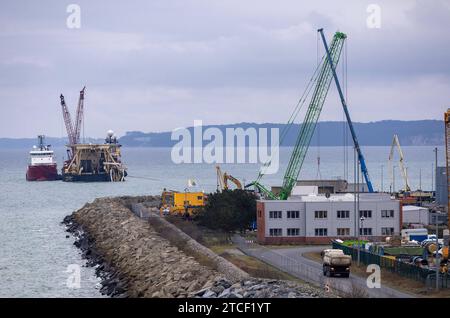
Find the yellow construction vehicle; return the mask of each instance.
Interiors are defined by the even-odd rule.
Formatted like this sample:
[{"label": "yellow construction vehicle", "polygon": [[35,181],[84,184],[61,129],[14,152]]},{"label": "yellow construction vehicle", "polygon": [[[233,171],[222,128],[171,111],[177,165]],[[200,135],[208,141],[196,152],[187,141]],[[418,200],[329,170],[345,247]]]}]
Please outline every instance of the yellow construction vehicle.
[{"label": "yellow construction vehicle", "polygon": [[226,172],[224,173],[221,171],[220,166],[216,166],[217,176],[217,189],[224,190],[225,190],[229,189],[228,182],[229,181],[233,182],[238,190],[243,188],[241,182],[237,179],[231,175],[227,174]]},{"label": "yellow construction vehicle", "polygon": [[164,189],[162,193],[161,198],[160,215],[170,215],[191,216],[200,208],[204,206],[206,202],[206,195],[202,192],[181,192],[169,190]]}]

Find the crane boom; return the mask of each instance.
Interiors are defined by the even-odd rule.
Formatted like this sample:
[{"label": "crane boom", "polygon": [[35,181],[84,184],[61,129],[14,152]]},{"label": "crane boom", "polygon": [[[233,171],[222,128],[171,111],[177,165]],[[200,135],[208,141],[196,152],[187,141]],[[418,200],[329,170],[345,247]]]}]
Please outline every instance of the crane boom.
[{"label": "crane boom", "polygon": [[224,179],[223,178],[223,174],[220,168],[221,167],[217,165],[216,167],[217,179],[217,190],[223,190],[225,187]]},{"label": "crane boom", "polygon": [[63,115],[64,121],[68,136],[69,144],[74,145],[76,142],[72,121],[71,118],[70,113],[66,105],[64,98],[64,97],[61,93],[60,97]]},{"label": "crane boom", "polygon": [[226,173],[222,173],[222,171],[218,165],[216,166],[217,176],[217,189],[224,190],[225,190],[229,189],[228,184],[228,180],[229,180],[235,184],[237,189],[242,189],[242,183],[236,178],[231,175]]},{"label": "crane boom", "polygon": [[389,168],[391,173],[392,179],[393,181],[394,174],[392,162],[394,154],[394,150],[395,146],[397,147],[399,154],[400,159],[399,157],[400,166],[402,174],[405,184],[405,191],[408,192],[411,190],[409,185],[409,181],[406,168],[404,164],[404,157],[400,144],[399,139],[397,134],[394,134],[389,157],[388,162]]},{"label": "crane boom", "polygon": [[334,63],[332,56],[332,50],[330,51],[326,42],[325,37],[323,33],[323,29],[319,29],[318,32],[320,32],[323,43],[326,51],[327,59],[331,65],[332,72],[333,76],[340,98],[344,111],[350,130],[354,144],[354,146],[357,152],[359,162],[361,166],[361,170],[367,185],[369,192],[374,192],[373,188],[368,172],[364,157],[360,148],[352,122],[350,116],[344,96],[342,91],[340,85],[335,69],[335,65],[338,63]]},{"label": "crane boom", "polygon": [[80,92],[79,98],[76,115],[75,128],[74,133],[75,139],[75,143],[79,143],[80,141],[80,136],[82,123],[83,119],[84,109],[84,97],[85,87],[83,87],[83,88]]},{"label": "crane boom", "polygon": [[338,64],[346,36],[344,33],[336,32],[331,43],[329,55],[329,59],[325,58],[322,61],[317,78],[315,82],[314,90],[303,122],[300,128],[293,151],[284,176],[282,188],[277,196],[257,181],[252,183],[263,195],[270,199],[275,199],[286,200],[289,196],[296,183],[309,147],[310,142],[312,137],[330,87],[333,76],[333,70],[332,66]]}]

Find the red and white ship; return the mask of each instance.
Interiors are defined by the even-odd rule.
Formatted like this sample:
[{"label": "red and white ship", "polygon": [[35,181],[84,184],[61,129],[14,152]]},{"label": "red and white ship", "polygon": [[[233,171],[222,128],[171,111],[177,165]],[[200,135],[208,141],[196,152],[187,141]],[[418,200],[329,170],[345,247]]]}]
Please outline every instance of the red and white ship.
[{"label": "red and white ship", "polygon": [[54,155],[53,150],[50,150],[50,145],[44,145],[44,140],[45,136],[42,135],[38,136],[39,146],[34,146],[32,150],[29,152],[30,156],[30,162],[27,169],[26,178],[27,181],[49,181],[58,180],[57,165],[54,159]]}]

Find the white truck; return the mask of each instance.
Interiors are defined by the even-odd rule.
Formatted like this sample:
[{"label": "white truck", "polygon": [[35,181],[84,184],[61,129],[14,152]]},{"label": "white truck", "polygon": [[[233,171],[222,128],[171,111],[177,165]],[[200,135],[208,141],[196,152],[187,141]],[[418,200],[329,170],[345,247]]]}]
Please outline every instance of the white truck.
[{"label": "white truck", "polygon": [[342,250],[338,249],[326,249],[321,253],[323,265],[323,275],[330,277],[337,275],[348,278],[350,274],[350,268],[352,259],[350,255],[345,255]]}]

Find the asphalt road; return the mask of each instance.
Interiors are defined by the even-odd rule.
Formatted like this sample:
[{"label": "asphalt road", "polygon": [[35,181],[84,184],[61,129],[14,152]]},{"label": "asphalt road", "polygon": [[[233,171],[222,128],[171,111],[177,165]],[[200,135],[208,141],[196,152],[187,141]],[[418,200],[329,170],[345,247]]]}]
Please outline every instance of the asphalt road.
[{"label": "asphalt road", "polygon": [[352,297],[392,298],[410,298],[414,296],[383,285],[381,274],[381,288],[369,288],[366,283],[366,279],[351,274],[349,278],[333,277],[327,277],[323,275],[322,264],[309,259],[303,256],[303,253],[312,252],[319,252],[326,248],[330,248],[330,246],[306,246],[287,248],[283,249],[277,248],[268,248],[255,244],[243,244],[241,240],[240,248],[243,252],[259,259],[279,269],[303,280],[325,289],[339,294],[343,293]]},{"label": "asphalt road", "polygon": [[275,251],[280,254],[296,260],[301,263],[307,264],[309,266],[316,269],[319,274],[323,277],[322,284],[328,284],[331,289],[333,285],[345,292],[350,293],[356,284],[359,290],[364,291],[370,297],[381,297],[410,298],[412,295],[399,291],[383,285],[381,275],[381,288],[367,288],[366,279],[352,274],[350,274],[350,278],[332,277],[324,277],[322,270],[322,264],[304,257],[303,254],[309,252],[319,252],[326,248],[330,248],[330,246],[309,246],[305,247],[278,249]]}]

